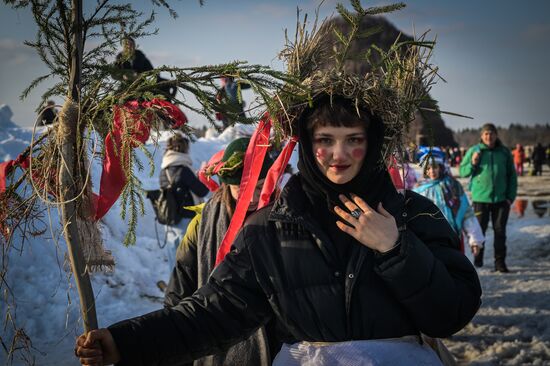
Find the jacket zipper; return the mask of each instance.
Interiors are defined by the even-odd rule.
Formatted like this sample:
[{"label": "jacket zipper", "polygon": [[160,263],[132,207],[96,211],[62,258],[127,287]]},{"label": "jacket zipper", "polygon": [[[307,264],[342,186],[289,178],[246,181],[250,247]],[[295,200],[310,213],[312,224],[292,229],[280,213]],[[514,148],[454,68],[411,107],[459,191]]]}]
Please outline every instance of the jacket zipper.
[{"label": "jacket zipper", "polygon": [[351,339],[352,334],[351,315],[351,301],[353,293],[354,288],[356,283],[356,278],[360,271],[366,256],[364,248],[359,248],[359,256],[357,261],[354,266],[347,266],[354,268],[353,272],[349,272],[346,277],[345,282],[345,295],[346,321],[347,325],[346,329],[347,333],[347,338]]}]

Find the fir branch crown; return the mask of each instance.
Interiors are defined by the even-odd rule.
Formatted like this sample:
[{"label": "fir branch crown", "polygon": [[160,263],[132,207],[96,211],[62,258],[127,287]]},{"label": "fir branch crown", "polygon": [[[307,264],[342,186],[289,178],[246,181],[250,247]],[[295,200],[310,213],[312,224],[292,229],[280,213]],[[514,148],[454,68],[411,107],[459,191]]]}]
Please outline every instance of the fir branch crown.
[{"label": "fir branch crown", "polygon": [[[310,32],[306,30],[307,14],[301,22],[298,15],[297,27],[293,42],[286,36],[286,44],[280,55],[287,65],[287,73],[301,82],[298,86],[290,83],[278,93],[279,105],[271,114],[278,116],[279,129],[291,134],[297,128],[296,124],[303,111],[314,104],[317,97],[322,95],[341,96],[353,100],[359,115],[361,109],[367,109],[380,118],[385,126],[385,142],[382,154],[384,160],[397,151],[402,151],[406,134],[417,113],[422,109],[421,104],[431,100],[428,93],[438,77],[437,70],[429,62],[435,42],[426,40],[426,32],[413,41],[401,41],[398,37],[387,51],[372,44],[359,55],[350,53],[351,43],[359,41],[368,43],[368,38],[382,29],[377,27],[360,31],[360,23],[366,17],[377,15],[401,9],[406,5],[402,3],[379,7],[363,8],[358,0],[351,0],[353,11],[348,10],[341,4],[336,5],[338,12],[350,29],[345,33],[326,18],[319,26],[317,16]],[[361,73],[347,71],[346,62],[354,58],[361,60],[367,64],[369,71]]]}]

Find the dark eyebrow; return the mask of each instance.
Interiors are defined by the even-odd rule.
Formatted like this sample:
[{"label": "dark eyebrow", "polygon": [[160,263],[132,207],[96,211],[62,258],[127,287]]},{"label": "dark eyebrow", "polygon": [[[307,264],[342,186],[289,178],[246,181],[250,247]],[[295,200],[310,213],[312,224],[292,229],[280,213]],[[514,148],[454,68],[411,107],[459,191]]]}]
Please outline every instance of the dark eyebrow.
[{"label": "dark eyebrow", "polygon": [[314,136],[325,137],[333,137],[333,135],[328,133],[314,133]]},{"label": "dark eyebrow", "polygon": [[[345,137],[356,137],[358,136],[363,137],[367,136],[365,132],[356,132],[358,133],[354,133],[345,135]],[[334,137],[334,135],[333,134],[325,133],[314,133],[313,137]]]},{"label": "dark eyebrow", "polygon": [[360,136],[362,137],[366,135],[367,134],[363,132],[359,132],[357,133],[353,133],[345,136],[350,137]]}]

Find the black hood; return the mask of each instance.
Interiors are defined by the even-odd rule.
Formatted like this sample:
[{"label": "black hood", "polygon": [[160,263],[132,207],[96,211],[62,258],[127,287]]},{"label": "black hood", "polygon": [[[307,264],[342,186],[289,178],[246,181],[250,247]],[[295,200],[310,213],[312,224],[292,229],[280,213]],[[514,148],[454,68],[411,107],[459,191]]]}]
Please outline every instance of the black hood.
[{"label": "black hood", "polygon": [[358,174],[350,182],[343,184],[336,184],[332,182],[318,169],[313,152],[311,136],[307,129],[307,110],[302,116],[298,124],[300,142],[298,168],[302,177],[303,187],[311,201],[316,207],[321,201],[325,201],[330,212],[335,205],[342,205],[337,195],[342,194],[349,196],[353,192],[374,208],[389,194],[397,194],[386,167],[382,160],[382,151],[384,139],[384,125],[378,117],[372,115],[367,131],[367,139],[368,143],[366,157]]}]

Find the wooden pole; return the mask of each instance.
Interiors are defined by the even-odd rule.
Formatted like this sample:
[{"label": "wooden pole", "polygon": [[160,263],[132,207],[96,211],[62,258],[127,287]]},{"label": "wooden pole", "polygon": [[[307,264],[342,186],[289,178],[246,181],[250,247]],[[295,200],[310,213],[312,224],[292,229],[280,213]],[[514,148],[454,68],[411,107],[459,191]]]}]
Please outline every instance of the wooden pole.
[{"label": "wooden pole", "polygon": [[62,219],[64,227],[64,236],[67,243],[69,257],[79,296],[84,329],[87,332],[98,327],[95,306],[94,296],[89,275],[87,271],[82,248],[82,243],[79,236],[78,217],[79,206],[86,197],[75,198],[80,191],[83,183],[79,176],[80,170],[78,164],[77,152],[78,144],[81,139],[79,128],[79,108],[81,80],[82,48],[83,43],[82,34],[82,0],[72,0],[71,28],[72,32],[69,95],[60,113],[59,134],[61,141],[61,153],[62,159],[59,176]]}]

